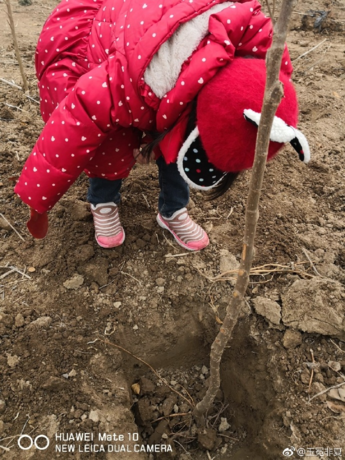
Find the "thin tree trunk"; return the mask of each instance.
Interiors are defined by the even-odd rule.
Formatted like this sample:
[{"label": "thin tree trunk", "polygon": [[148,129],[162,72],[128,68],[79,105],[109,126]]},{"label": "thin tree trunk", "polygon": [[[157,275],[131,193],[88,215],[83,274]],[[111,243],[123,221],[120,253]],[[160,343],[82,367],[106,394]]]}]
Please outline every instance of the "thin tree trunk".
[{"label": "thin tree trunk", "polygon": [[205,413],[210,409],[220,385],[220,364],[225,347],[230,338],[240,312],[249,280],[249,275],[252,263],[255,233],[259,214],[258,208],[264,173],[266,165],[270,134],[274,116],[283,94],[282,88],[279,79],[279,73],[289,22],[295,0],[283,0],[280,14],[275,26],[272,46],[267,55],[267,70],[266,85],[261,118],[258,131],[254,164],[252,172],[245,219],[244,244],[238,276],[232,296],[224,321],[216,338],[211,347],[209,387],[204,398],[195,407],[193,414],[198,425],[203,427]]},{"label": "thin tree trunk", "polygon": [[19,50],[17,38],[15,28],[10,0],[5,0],[6,5],[7,7],[9,22],[10,27],[12,34],[14,45],[16,56],[19,66],[21,75],[23,82],[23,86],[24,92],[28,91],[28,85],[27,80],[22,61]]}]

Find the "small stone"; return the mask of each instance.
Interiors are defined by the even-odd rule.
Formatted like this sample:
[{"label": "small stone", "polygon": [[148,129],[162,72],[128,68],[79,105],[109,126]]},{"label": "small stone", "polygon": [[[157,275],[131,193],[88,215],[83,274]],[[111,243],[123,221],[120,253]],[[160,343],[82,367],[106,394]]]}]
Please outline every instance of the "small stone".
[{"label": "small stone", "polygon": [[141,390],[140,385],[139,383],[136,383],[132,384],[131,388],[134,394],[139,395]]},{"label": "small stone", "polygon": [[75,377],[77,375],[77,371],[73,369],[73,371],[72,369],[68,375],[70,377]]},{"label": "small stone", "polygon": [[202,448],[203,448],[209,451],[212,451],[215,446],[216,441],[217,437],[216,435],[216,431],[210,428],[206,428],[198,433],[198,441]]},{"label": "small stone", "polygon": [[99,422],[100,419],[99,414],[97,410],[91,410],[89,414],[89,419],[96,423]]},{"label": "small stone", "polygon": [[6,405],[5,401],[4,400],[0,400],[0,413],[3,413],[5,411]]},{"label": "small stone", "polygon": [[324,383],[324,377],[321,372],[315,372],[314,370],[314,381],[317,382]]},{"label": "small stone", "polygon": [[67,280],[63,283],[63,286],[67,289],[71,289],[69,290],[76,289],[80,288],[84,282],[84,277],[78,274],[74,274],[73,277]]},{"label": "small stone", "polygon": [[161,286],[157,288],[157,292],[158,294],[162,294],[163,293],[165,289],[164,286]]},{"label": "small stone", "polygon": [[221,454],[224,455],[227,451],[228,447],[227,443],[226,445],[223,445],[225,446],[221,448]]},{"label": "small stone", "polygon": [[339,388],[333,388],[335,389],[331,389],[328,393],[328,397],[332,399],[340,401],[345,402],[345,389]]},{"label": "small stone", "polygon": [[48,316],[43,316],[32,322],[29,325],[30,328],[35,328],[33,327],[41,328],[48,327],[50,326],[52,322],[52,318]]},{"label": "small stone", "polygon": [[8,222],[6,221],[0,216],[0,228],[6,230],[12,230],[12,228]]},{"label": "small stone", "polygon": [[221,422],[218,429],[220,433],[221,432],[227,431],[230,427],[230,425],[227,421],[227,418],[221,417]]},{"label": "small stone", "polygon": [[177,397],[175,395],[171,395],[163,402],[162,407],[163,415],[166,416],[170,415],[172,412],[175,405],[177,401]]},{"label": "small stone", "polygon": [[119,309],[122,303],[119,301],[115,302],[114,302],[113,306],[115,307],[113,308]]},{"label": "small stone", "polygon": [[133,330],[138,330],[139,329],[138,325],[134,325],[133,328]]},{"label": "small stone", "polygon": [[[235,256],[225,249],[221,249],[220,252],[220,258],[219,267],[220,273],[223,273],[232,270],[236,270],[239,268],[239,264],[240,265]],[[234,277],[236,277],[236,274],[234,274]]]},{"label": "small stone", "polygon": [[292,329],[288,329],[284,334],[283,341],[283,346],[287,349],[293,349],[302,344],[302,334],[298,331]]},{"label": "small stone", "polygon": [[328,363],[329,368],[336,372],[338,372],[341,370],[341,366],[342,367],[340,362],[330,361]]},{"label": "small stone", "polygon": [[276,302],[270,299],[263,297],[256,297],[253,301],[254,306],[256,313],[266,318],[270,322],[276,325],[280,325],[281,316],[281,312],[280,305]]},{"label": "small stone", "polygon": [[7,363],[9,367],[13,368],[19,363],[20,359],[18,356],[14,355],[7,354]]},{"label": "small stone", "polygon": [[302,372],[300,377],[303,384],[309,384],[310,380],[310,375],[308,371],[304,371]]},{"label": "small stone", "polygon": [[28,267],[28,272],[30,273],[34,273],[36,270],[36,268],[34,267]]},{"label": "small stone", "polygon": [[302,47],[306,47],[310,44],[308,43],[310,42],[306,41],[303,40],[299,42],[299,45]]},{"label": "small stone", "polygon": [[176,403],[173,408],[174,412],[174,413],[178,413],[179,409],[178,405]]},{"label": "small stone", "polygon": [[18,329],[19,328],[25,325],[25,321],[23,315],[20,313],[18,313],[15,318],[15,325]]},{"label": "small stone", "polygon": [[57,392],[64,390],[65,390],[68,383],[64,380],[60,378],[53,376],[52,376],[48,378],[48,379],[42,386],[42,388],[48,391]]},{"label": "small stone", "polygon": [[157,286],[164,286],[165,282],[166,281],[162,278],[157,278],[156,281]]},{"label": "small stone", "polygon": [[207,375],[209,371],[208,372],[208,368],[204,365],[201,370],[202,374]]}]

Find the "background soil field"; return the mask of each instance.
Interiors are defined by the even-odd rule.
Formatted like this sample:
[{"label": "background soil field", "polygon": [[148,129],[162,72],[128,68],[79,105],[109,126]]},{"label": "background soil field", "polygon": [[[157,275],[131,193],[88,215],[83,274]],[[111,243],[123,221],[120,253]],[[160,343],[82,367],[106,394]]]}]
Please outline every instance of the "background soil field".
[{"label": "background soil field", "polygon": [[[185,254],[156,223],[158,184],[156,166],[136,167],[124,184],[120,213],[127,237],[123,247],[104,251],[95,243],[92,221],[86,200],[87,178],[82,176],[50,213],[50,230],[45,240],[33,240],[26,230],[29,209],[14,195],[12,177],[18,176],[43,126],[38,105],[19,90],[0,79],[0,211],[18,233],[0,216],[0,457],[11,459],[95,459],[238,459],[269,460],[284,458],[283,450],[290,447],[293,458],[343,458],[345,454],[345,276],[345,185],[344,108],[345,94],[345,1],[315,0],[297,3],[287,41],[295,69],[294,76],[300,103],[300,128],[309,140],[313,159],[306,167],[288,145],[267,168],[261,203],[254,267],[270,264],[265,271],[252,276],[242,317],[223,358],[222,387],[213,411],[209,415],[207,433],[198,433],[190,415],[191,405],[203,396],[209,372],[209,350],[229,302],[233,282],[225,272],[235,268],[241,252],[245,207],[250,173],[243,174],[226,197],[207,203],[200,192],[191,192],[190,213],[209,233],[211,245],[200,253]],[[58,453],[55,433],[140,433],[142,444],[171,444],[173,453],[84,452],[84,443],[75,443],[81,451]],[[32,5],[13,4],[15,21],[32,97],[38,99],[34,68],[35,46],[44,21],[57,2],[33,0]],[[0,0],[0,78],[21,85],[4,5]],[[19,434],[45,434],[51,439],[48,450],[21,450],[17,444]],[[145,364],[110,343],[121,346],[156,369],[160,380]],[[135,394],[130,387],[139,382],[140,394]],[[319,396],[312,396],[330,387],[338,387]]]}]

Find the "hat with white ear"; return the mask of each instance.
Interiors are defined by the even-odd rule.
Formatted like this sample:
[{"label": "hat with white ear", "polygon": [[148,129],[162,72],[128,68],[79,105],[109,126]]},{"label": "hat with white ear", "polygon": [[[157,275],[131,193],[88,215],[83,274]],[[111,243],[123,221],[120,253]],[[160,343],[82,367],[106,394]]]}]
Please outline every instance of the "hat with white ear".
[{"label": "hat with white ear", "polygon": [[[304,163],[308,163],[310,159],[310,151],[309,147],[308,142],[303,133],[297,129],[292,127],[288,125],[279,117],[275,116],[273,122],[270,135],[270,140],[276,142],[281,143],[285,143],[289,142],[299,155],[300,160],[304,162]],[[244,112],[244,118],[252,123],[258,128],[261,118],[261,114],[254,111],[250,109],[246,109]]]},{"label": "hat with white ear", "polygon": [[[266,79],[266,70],[265,61],[261,59],[236,58],[219,72],[200,92],[197,98],[197,113],[195,127],[188,135],[178,154],[177,163],[179,171],[183,177],[192,187],[203,190],[214,188],[227,172],[239,172],[252,167],[254,161],[257,132],[257,128],[260,122]],[[281,71],[279,78],[283,85],[284,94],[276,113],[271,131],[268,155],[268,161],[282,148],[285,143],[289,142],[298,153],[301,160],[306,163],[310,160],[310,152],[307,140],[303,134],[297,129],[298,109],[297,97],[292,83],[288,76]]]}]

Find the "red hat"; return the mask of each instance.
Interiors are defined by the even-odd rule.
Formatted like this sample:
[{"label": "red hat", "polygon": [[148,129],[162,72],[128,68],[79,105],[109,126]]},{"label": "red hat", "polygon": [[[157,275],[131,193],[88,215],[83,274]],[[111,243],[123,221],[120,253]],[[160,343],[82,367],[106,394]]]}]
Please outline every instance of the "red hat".
[{"label": "red hat", "polygon": [[[197,98],[197,114],[196,125],[183,144],[179,152],[177,162],[180,173],[192,187],[204,190],[210,189],[216,185],[226,172],[238,172],[252,167],[254,160],[257,129],[260,120],[266,80],[266,70],[265,61],[261,59],[236,58],[216,75],[200,92]],[[286,74],[280,72],[280,80],[283,84],[284,95],[276,113],[271,131],[268,158],[271,159],[286,142],[290,142],[299,154],[301,160],[307,163],[310,158],[310,153],[308,143],[304,135],[296,129],[298,114],[298,106],[296,94],[292,83]]]}]

